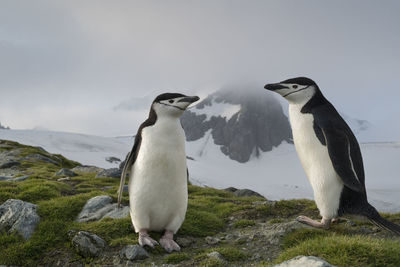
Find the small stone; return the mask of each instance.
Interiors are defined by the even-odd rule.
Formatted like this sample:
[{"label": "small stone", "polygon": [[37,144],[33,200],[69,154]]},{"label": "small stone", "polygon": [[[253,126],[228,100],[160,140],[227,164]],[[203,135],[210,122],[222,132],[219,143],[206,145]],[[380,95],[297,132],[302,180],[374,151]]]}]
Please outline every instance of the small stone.
[{"label": "small stone", "polygon": [[212,251],[214,252],[211,252],[207,254],[208,258],[213,259],[214,259],[222,265],[226,265],[227,262],[226,261],[222,255],[218,252],[216,251]]},{"label": "small stone", "polygon": [[296,267],[300,266],[315,267],[335,267],[324,260],[313,256],[298,256],[294,258],[277,265],[272,266],[275,267]]},{"label": "small stone", "polygon": [[106,243],[103,239],[96,235],[85,231],[80,231],[72,238],[72,243],[76,250],[81,256],[86,257],[95,257],[99,256],[102,251],[103,251],[107,244]]},{"label": "small stone", "polygon": [[104,195],[102,196],[97,196],[90,199],[87,202],[80,213],[77,218],[77,222],[87,222],[94,213],[100,209],[106,206],[112,202],[112,198],[109,196]]},{"label": "small stone", "polygon": [[57,179],[58,182],[62,182],[69,181],[72,179],[69,177],[63,177],[65,178],[61,178]]},{"label": "small stone", "polygon": [[194,240],[188,238],[182,237],[178,237],[176,240],[177,243],[182,247],[188,247],[194,243]]},{"label": "small stone", "polygon": [[210,245],[214,245],[219,243],[221,241],[220,239],[215,237],[207,236],[205,239],[206,243]]},{"label": "small stone", "polygon": [[137,260],[141,260],[145,259],[149,257],[149,255],[146,250],[142,247],[138,245],[128,245],[121,250],[119,254],[121,259],[127,259],[132,261]]},{"label": "small stone", "polygon": [[77,174],[69,169],[63,168],[62,169],[58,171],[55,175],[56,176],[67,176],[72,177],[77,176]]}]

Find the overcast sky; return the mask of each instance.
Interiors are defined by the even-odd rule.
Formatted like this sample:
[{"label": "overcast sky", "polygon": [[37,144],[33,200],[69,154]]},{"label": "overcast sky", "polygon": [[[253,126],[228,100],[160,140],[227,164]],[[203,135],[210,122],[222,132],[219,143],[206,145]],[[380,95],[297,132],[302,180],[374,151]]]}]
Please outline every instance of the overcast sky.
[{"label": "overcast sky", "polygon": [[[145,117],[152,99],[160,92],[166,91],[205,95],[227,84],[259,84],[261,91],[265,83],[274,82],[297,76],[308,76],[316,81],[327,98],[341,111],[354,118],[366,119],[388,139],[400,141],[399,108],[400,86],[400,1],[357,0],[315,1],[220,0],[142,1],[36,1],[0,0],[0,122],[15,129],[41,128],[110,136],[135,133],[138,125]],[[137,110],[131,109],[133,103]]]}]

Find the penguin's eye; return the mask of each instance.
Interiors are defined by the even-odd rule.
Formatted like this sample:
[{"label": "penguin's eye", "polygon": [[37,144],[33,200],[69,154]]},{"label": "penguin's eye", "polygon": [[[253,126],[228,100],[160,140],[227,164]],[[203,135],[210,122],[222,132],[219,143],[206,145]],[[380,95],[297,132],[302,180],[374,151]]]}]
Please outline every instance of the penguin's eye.
[{"label": "penguin's eye", "polygon": [[297,85],[293,85],[294,90],[295,89],[299,87]]},{"label": "penguin's eye", "polygon": [[170,104],[174,103],[174,100],[169,100],[169,103],[172,103]]}]

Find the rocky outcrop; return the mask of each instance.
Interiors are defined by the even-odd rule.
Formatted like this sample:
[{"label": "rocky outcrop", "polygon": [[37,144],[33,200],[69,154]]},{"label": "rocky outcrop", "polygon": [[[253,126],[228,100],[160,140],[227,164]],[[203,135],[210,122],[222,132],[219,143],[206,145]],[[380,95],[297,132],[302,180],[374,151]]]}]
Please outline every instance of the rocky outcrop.
[{"label": "rocky outcrop", "polygon": [[129,215],[129,206],[124,206],[119,209],[117,203],[112,203],[112,197],[104,195],[102,196],[97,196],[90,199],[87,202],[78,216],[76,220],[78,222],[84,222],[97,221],[107,217],[114,218],[123,218]]},{"label": "rocky outcrop", "polygon": [[249,189],[239,189],[232,187],[230,187],[223,190],[230,192],[231,192],[235,195],[239,197],[247,197],[254,196],[258,197],[265,198],[265,197],[258,193]]},{"label": "rocky outcrop", "polygon": [[94,234],[84,231],[79,231],[72,239],[72,244],[75,249],[81,256],[86,257],[98,257],[107,245],[105,241],[100,237]]},{"label": "rocky outcrop", "polygon": [[94,166],[84,165],[83,165],[81,166],[77,166],[70,170],[74,171],[72,172],[83,173],[98,173],[104,170],[105,169]]},{"label": "rocky outcrop", "polygon": [[108,162],[112,163],[116,163],[121,162],[121,159],[120,159],[116,157],[107,157],[104,159]]},{"label": "rocky outcrop", "polygon": [[277,265],[272,266],[275,267],[297,267],[301,266],[312,267],[335,267],[324,260],[317,257],[311,256],[298,256],[294,258]]},{"label": "rocky outcrop", "polygon": [[122,173],[120,169],[118,168],[109,168],[111,169],[106,169],[99,172],[96,176],[96,178],[109,178],[107,177],[116,178],[120,178],[120,177]]},{"label": "rocky outcrop", "polygon": [[77,174],[71,170],[69,169],[63,168],[59,170],[55,175],[56,176],[63,176],[72,177],[77,176]]},{"label": "rocky outcrop", "polygon": [[36,227],[40,220],[40,218],[36,212],[37,206],[31,203],[16,199],[9,199],[0,206],[0,231],[5,230],[10,233],[15,231],[22,235],[24,239],[29,239],[32,235]]},{"label": "rocky outcrop", "polygon": [[[270,151],[284,141],[291,142],[292,138],[291,131],[288,119],[284,114],[282,107],[278,101],[270,94],[260,89],[254,90],[251,87],[235,88],[224,89],[210,95],[192,109],[186,111],[181,119],[182,125],[185,131],[187,141],[195,141],[205,136],[209,130],[215,144],[220,146],[221,151],[230,158],[239,162],[247,162],[252,155],[259,156],[260,152]],[[217,108],[223,104],[224,108]]]}]

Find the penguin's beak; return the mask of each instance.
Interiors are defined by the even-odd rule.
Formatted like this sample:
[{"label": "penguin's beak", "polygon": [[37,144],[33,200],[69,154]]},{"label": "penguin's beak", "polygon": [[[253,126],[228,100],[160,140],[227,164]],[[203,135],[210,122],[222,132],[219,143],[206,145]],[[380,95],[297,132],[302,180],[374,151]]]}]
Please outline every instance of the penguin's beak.
[{"label": "penguin's beak", "polygon": [[189,97],[185,97],[179,100],[178,103],[180,102],[184,102],[191,103],[198,101],[200,98],[197,96],[187,96]]},{"label": "penguin's beak", "polygon": [[281,83],[275,83],[273,84],[267,84],[263,87],[266,89],[271,91],[275,91],[281,89],[286,89],[289,87],[279,84]]}]

